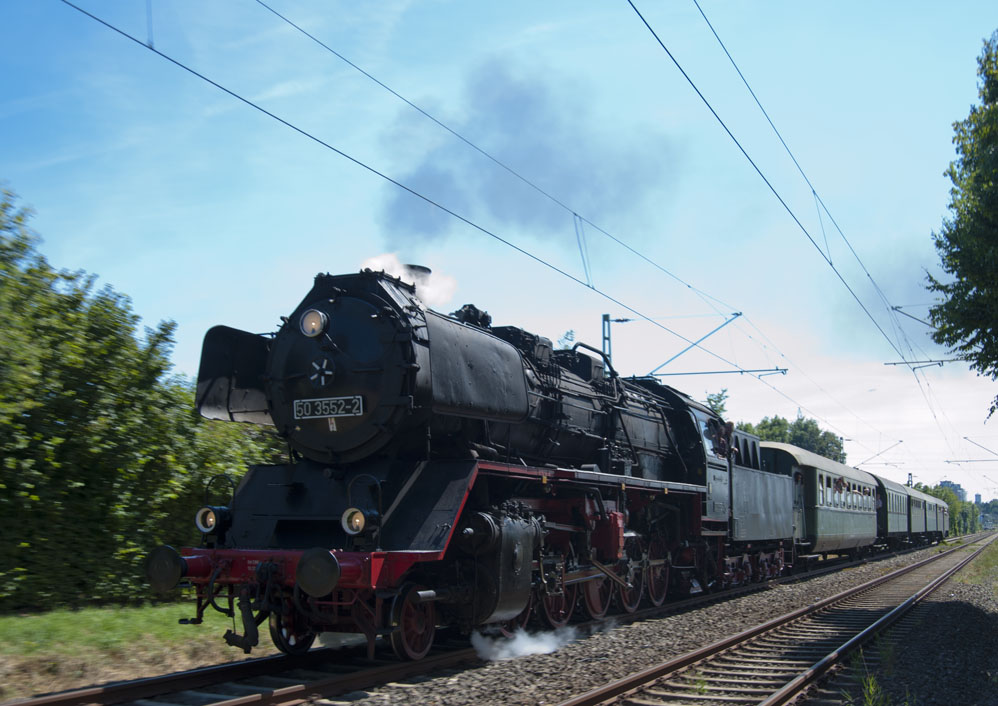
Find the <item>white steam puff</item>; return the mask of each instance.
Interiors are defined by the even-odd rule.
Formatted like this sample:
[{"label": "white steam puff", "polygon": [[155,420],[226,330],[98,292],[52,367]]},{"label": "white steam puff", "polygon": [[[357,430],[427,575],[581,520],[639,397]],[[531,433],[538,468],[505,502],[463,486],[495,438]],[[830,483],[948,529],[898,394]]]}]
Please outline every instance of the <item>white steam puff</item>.
[{"label": "white steam puff", "polygon": [[532,634],[519,629],[512,637],[490,637],[477,632],[471,634],[471,643],[480,658],[487,661],[503,661],[534,654],[548,654],[554,652],[577,639],[578,635],[576,628],[569,626],[552,631]]},{"label": "white steam puff", "polygon": [[416,286],[416,294],[423,303],[430,307],[441,307],[447,304],[452,298],[457,286],[456,278],[450,276],[411,268],[400,261],[395,253],[385,253],[367,259],[361,264],[361,268],[382,271],[412,284]]},{"label": "white steam puff", "polygon": [[347,647],[363,646],[367,644],[367,639],[364,635],[355,633],[345,633],[323,632],[319,634],[318,642],[324,647],[336,649]]}]

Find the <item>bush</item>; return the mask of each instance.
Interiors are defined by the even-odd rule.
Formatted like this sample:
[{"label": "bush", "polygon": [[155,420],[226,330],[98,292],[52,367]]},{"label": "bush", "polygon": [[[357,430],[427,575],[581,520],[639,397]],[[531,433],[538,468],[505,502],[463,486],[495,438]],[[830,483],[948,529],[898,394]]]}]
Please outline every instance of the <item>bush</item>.
[{"label": "bush", "polygon": [[96,289],[94,276],[81,272],[55,271],[36,250],[37,238],[28,228],[29,212],[16,208],[14,195],[5,189],[0,196],[0,537],[0,609],[6,610],[141,599],[149,594],[142,571],[146,552],[158,543],[184,544],[197,540],[191,514],[202,501],[205,480],[218,473],[240,474],[246,463],[266,461],[277,445],[259,429],[201,420],[193,410],[193,383],[181,377],[168,375],[175,324],[166,321],[137,338],[138,319],[128,298],[108,287]]}]

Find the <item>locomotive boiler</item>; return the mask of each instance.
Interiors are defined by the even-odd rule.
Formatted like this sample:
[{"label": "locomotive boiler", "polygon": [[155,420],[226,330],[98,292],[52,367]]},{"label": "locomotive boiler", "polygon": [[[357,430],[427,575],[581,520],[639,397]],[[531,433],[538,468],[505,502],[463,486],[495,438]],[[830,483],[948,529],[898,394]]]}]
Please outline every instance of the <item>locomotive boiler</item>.
[{"label": "locomotive boiler", "polygon": [[382,272],[366,270],[354,275],[318,275],[312,288],[274,335],[264,336],[220,326],[209,330],[204,341],[196,398],[200,413],[207,418],[272,425],[289,446],[288,464],[250,466],[225,507],[204,507],[195,515],[203,546],[155,549],[146,563],[151,585],[161,591],[186,580],[197,591],[197,623],[209,606],[241,619],[242,632],[230,630],[224,639],[247,652],[259,642],[258,626],[267,621],[274,644],[287,654],[307,650],[320,632],[354,632],[366,636],[372,654],[379,637],[387,640],[402,659],[419,659],[430,649],[437,626],[514,628],[534,619],[553,628],[567,623],[575,611],[599,618],[612,608],[633,612],[643,600],[660,606],[668,591],[697,592],[714,584],[778,573],[783,565],[783,542],[790,542],[791,478],[766,474],[766,503],[786,502],[785,514],[739,539],[729,528],[737,466],[759,475],[757,440],[737,432],[734,439],[715,413],[681,393],[650,378],[621,378],[598,350],[579,343],[571,350],[553,350],[550,340],[512,326],[492,326],[488,314],[468,305],[449,317],[425,308],[411,284]]}]

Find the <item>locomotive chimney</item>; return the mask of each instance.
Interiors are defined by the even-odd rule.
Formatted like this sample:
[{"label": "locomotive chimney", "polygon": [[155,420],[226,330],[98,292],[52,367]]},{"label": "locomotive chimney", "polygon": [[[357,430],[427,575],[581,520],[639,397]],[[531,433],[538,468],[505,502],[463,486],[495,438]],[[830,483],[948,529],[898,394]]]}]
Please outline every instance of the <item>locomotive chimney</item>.
[{"label": "locomotive chimney", "polygon": [[427,278],[432,274],[432,270],[428,267],[417,264],[403,264],[405,274],[415,280]]}]

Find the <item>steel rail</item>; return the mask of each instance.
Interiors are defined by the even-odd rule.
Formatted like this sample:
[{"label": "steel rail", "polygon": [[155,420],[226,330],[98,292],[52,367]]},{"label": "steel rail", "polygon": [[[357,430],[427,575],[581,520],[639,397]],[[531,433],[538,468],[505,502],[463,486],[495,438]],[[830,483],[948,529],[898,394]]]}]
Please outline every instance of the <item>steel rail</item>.
[{"label": "steel rail", "polygon": [[[333,662],[345,654],[361,656],[361,651],[326,648],[312,651],[304,655],[292,657],[281,655],[248,660],[234,664],[217,665],[160,676],[98,686],[6,702],[1,706],[78,706],[96,704],[103,706],[158,698],[163,699],[171,695],[249,679],[272,678],[300,670],[326,671],[330,676],[314,680],[302,679],[300,684],[271,688],[260,688],[258,693],[218,700],[228,706],[235,706],[292,703],[297,696],[301,700],[320,692],[330,694],[410,676],[430,670],[449,667],[478,657],[471,648],[452,649],[416,662],[396,662],[372,666],[361,659],[355,664]],[[345,670],[355,667],[353,671],[334,672],[332,666]],[[323,670],[322,665],[330,665],[331,669]]]},{"label": "steel rail", "polygon": [[5,702],[2,706],[68,706],[76,704],[109,704],[152,697],[186,688],[190,689],[226,681],[230,681],[280,672],[312,665],[330,657],[333,650],[317,650],[299,659],[280,655],[251,659],[236,663],[219,664],[175,673],[89,687]]},{"label": "steel rail", "polygon": [[[834,604],[875,588],[964,549],[968,545],[964,544],[844,591],[840,593],[773,619],[737,634],[633,674],[562,702],[557,706],[591,706],[608,702],[616,697],[672,674],[724,651],[738,646],[758,636],[820,611]],[[931,583],[932,590],[978,555],[983,547]],[[821,674],[809,674],[829,657],[827,656],[793,680],[804,679],[809,684]],[[822,674],[832,665],[831,661],[821,667]],[[924,587],[918,593],[924,596],[930,592]],[[788,695],[783,701],[774,701],[773,704],[784,703],[793,695]],[[832,654],[843,651],[841,647]],[[897,613],[892,622],[901,614]],[[848,650],[854,649],[854,643]],[[911,597],[906,603],[913,601]]]},{"label": "steel rail", "polygon": [[475,650],[468,648],[426,657],[415,662],[398,662],[346,674],[333,676],[313,681],[304,681],[300,684],[274,689],[269,692],[254,694],[216,702],[211,706],[291,706],[381,683],[398,680],[436,670],[444,669],[471,660],[478,660]]},{"label": "steel rail", "polygon": [[[757,706],[781,706],[795,697],[808,686],[825,674],[834,666],[874,636],[886,630],[964,567],[980,555],[996,539],[994,536],[958,564],[951,568],[918,591],[902,603],[822,659],[809,669],[799,675]],[[950,551],[957,551],[961,547]]]}]

